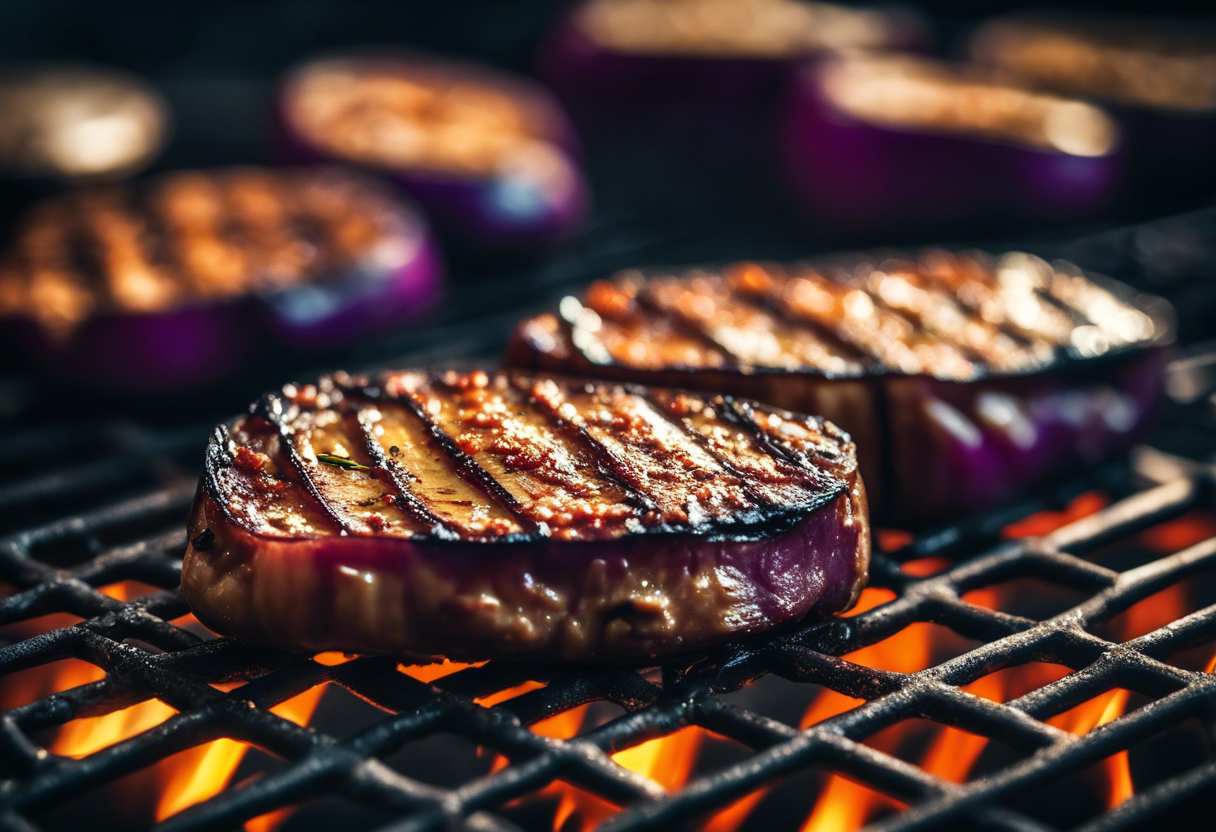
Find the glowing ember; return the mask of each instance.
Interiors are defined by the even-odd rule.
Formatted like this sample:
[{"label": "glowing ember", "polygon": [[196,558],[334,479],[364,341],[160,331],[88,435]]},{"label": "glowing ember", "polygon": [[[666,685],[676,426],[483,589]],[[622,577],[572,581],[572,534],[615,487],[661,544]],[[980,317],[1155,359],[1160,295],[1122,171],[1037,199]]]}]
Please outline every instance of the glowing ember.
[{"label": "glowing ember", "polygon": [[[249,746],[231,739],[221,739],[182,752],[159,762],[141,775],[141,787],[154,789],[160,795],[155,808],[156,821],[161,821],[222,791],[228,784]],[[156,727],[177,713],[171,706],[154,699],[97,717],[76,719],[62,726],[50,747],[52,753],[77,759],[85,757]],[[101,680],[105,674],[101,668],[77,661],[52,669],[53,679],[39,681],[39,687],[60,691]],[[301,725],[310,719],[324,691],[324,686],[317,686],[272,708],[272,713]],[[143,595],[149,588],[133,581],[101,588],[102,592],[123,601]],[[246,827],[249,832],[269,832],[291,812],[284,810],[253,819]]]}]

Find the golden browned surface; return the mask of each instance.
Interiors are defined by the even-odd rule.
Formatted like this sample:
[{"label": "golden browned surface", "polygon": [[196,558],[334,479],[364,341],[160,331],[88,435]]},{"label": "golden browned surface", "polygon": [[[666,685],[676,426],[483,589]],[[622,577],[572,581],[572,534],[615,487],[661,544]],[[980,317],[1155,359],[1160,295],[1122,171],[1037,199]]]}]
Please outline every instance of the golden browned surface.
[{"label": "golden browned surface", "polygon": [[338,376],[264,397],[248,416],[216,431],[208,448],[207,470],[191,517],[182,588],[200,620],[219,631],[282,648],[486,658],[635,661],[706,646],[728,637],[843,609],[854,601],[866,577],[870,550],[867,505],[852,442],[829,423],[732,399],[579,380],[514,374],[397,372],[370,379]]},{"label": "golden browned surface", "polygon": [[590,0],[575,12],[575,24],[601,47],[618,51],[645,54],[763,57],[793,57],[824,50],[885,47],[905,33],[896,30],[900,23],[881,12],[851,8],[841,5],[803,0]]},{"label": "golden browned surface", "polygon": [[[661,392],[651,395],[617,385],[479,373],[435,376],[398,372],[375,380],[327,379],[318,386],[285,389],[212,442],[209,472],[210,493],[241,527],[259,535],[290,538],[348,533],[397,538],[607,540],[656,528],[704,532],[791,521],[841,492],[856,470],[851,441],[816,418],[761,412],[727,400]],[[773,420],[788,426],[783,432],[772,429]]]},{"label": "golden browned surface", "polygon": [[499,74],[452,65],[384,56],[365,58],[338,58],[311,63],[295,73],[287,82],[284,117],[309,143],[346,159],[388,167],[418,169],[482,177],[518,164],[538,171],[553,163],[553,143],[559,140],[561,117],[532,87]]},{"label": "golden browned surface", "polygon": [[213,171],[184,171],[165,175],[140,183],[91,188],[52,198],[34,207],[18,225],[13,243],[0,259],[0,315],[34,318],[52,333],[64,334],[91,316],[108,313],[150,313],[294,285],[372,263],[378,247],[403,231],[401,211],[379,188],[330,170],[279,170],[238,168]]},{"label": "golden browned surface", "polygon": [[995,260],[982,255],[932,250],[915,259],[857,260],[824,266],[740,263],[712,272],[699,269],[645,278],[633,270],[592,285],[581,298],[564,298],[558,316],[544,315],[524,322],[517,331],[513,355],[541,357],[550,369],[625,371],[801,372],[819,376],[857,378],[873,372],[928,376],[955,381],[1039,370],[1066,353],[1090,357],[1135,344],[1148,344],[1161,335],[1157,323],[1144,311],[1116,296],[1069,264],[1051,265],[1030,255],[1013,252]]}]

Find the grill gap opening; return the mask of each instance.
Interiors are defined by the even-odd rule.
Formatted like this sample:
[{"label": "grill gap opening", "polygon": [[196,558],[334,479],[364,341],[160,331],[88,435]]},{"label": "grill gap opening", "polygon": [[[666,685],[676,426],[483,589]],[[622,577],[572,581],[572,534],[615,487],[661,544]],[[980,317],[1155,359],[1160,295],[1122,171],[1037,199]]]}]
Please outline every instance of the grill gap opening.
[{"label": "grill gap opening", "polygon": [[960,597],[966,602],[975,606],[1041,621],[1051,618],[1078,605],[1090,597],[1090,593],[1037,577],[1021,576],[966,592]]}]

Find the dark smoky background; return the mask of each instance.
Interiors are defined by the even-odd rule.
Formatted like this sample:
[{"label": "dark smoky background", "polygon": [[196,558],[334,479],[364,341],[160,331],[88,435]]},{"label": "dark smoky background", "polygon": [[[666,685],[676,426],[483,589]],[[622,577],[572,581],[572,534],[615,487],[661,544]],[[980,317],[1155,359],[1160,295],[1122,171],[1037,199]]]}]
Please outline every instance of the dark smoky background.
[{"label": "dark smoky background", "polygon": [[[794,209],[766,154],[728,153],[685,165],[686,140],[641,111],[626,131],[578,129],[593,204],[590,219],[565,245],[523,262],[486,261],[447,249],[450,298],[425,322],[439,324],[500,314],[501,321],[486,323],[489,344],[498,344],[517,315],[540,308],[566,289],[626,266],[718,262],[741,258],[797,258],[836,250],[940,243],[1023,248],[1048,256],[1062,255],[1170,297],[1181,309],[1183,339],[1193,341],[1216,334],[1216,292],[1210,283],[1216,240],[1211,216],[1203,212],[1216,191],[1188,176],[1161,177],[1134,197],[1095,217],[976,221],[912,227],[834,228],[809,222]],[[163,95],[171,110],[172,134],[149,172],[233,164],[275,164],[271,112],[278,80],[290,68],[318,55],[365,47],[398,48],[535,76],[539,52],[569,3],[534,0],[463,0],[459,2],[244,2],[164,3],[53,1],[36,3],[10,2],[0,5],[0,66],[72,62],[121,69],[146,79]],[[268,383],[337,366],[363,366],[389,360],[417,344],[418,326],[413,324],[386,337],[316,354],[267,357],[252,374],[229,381],[222,400],[230,407]],[[965,35],[985,18],[1044,4],[923,2],[898,4],[922,15],[931,33],[929,55],[956,59]],[[1186,27],[1211,28],[1213,11],[1207,3],[1054,3],[1052,9],[1171,16]],[[0,188],[0,239],[30,202],[61,189],[62,183],[17,178]],[[758,108],[728,113],[731,123],[771,117]],[[24,365],[10,353],[2,363],[19,375]]]}]

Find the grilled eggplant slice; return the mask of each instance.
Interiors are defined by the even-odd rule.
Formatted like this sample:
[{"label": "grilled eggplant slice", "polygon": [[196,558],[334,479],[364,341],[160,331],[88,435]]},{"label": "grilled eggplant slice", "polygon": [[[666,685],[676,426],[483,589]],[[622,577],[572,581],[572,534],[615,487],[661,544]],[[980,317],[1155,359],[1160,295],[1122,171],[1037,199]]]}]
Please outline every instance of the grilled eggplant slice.
[{"label": "grilled eggplant slice", "polygon": [[445,236],[469,254],[517,255],[543,250],[573,234],[586,218],[590,196],[578,160],[577,141],[564,113],[544,88],[530,81],[474,65],[443,62],[408,54],[384,53],[333,57],[312,61],[292,71],[282,85],[277,111],[281,155],[289,161],[330,162],[361,166],[393,180],[420,202]]},{"label": "grilled eggplant slice", "polygon": [[808,218],[821,227],[872,234],[875,229],[935,229],[969,227],[985,222],[1046,223],[1096,217],[1115,206],[1125,171],[1117,123],[1094,104],[1023,87],[976,68],[909,56],[856,54],[834,57],[800,69],[779,121],[779,152],[789,190]]},{"label": "grilled eggplant slice", "polygon": [[866,579],[870,547],[866,499],[851,440],[830,423],[742,401],[599,382],[510,374],[393,372],[373,379],[338,376],[262,398],[249,415],[214,432],[190,526],[181,587],[199,619],[220,632],[283,648],[452,657],[641,662],[805,618],[840,612],[852,604]]},{"label": "grilled eggplant slice", "polygon": [[36,204],[19,225],[12,246],[0,259],[0,330],[47,368],[93,386],[150,392],[183,388],[215,379],[266,345],[250,337],[258,332],[295,346],[318,347],[402,322],[437,299],[441,278],[439,259],[425,219],[375,181],[332,168],[279,170],[245,167],[203,171],[177,171],[133,183],[80,189]]},{"label": "grilled eggplant slice", "polygon": [[985,65],[1046,90],[1102,103],[1119,121],[1126,138],[1134,196],[1159,194],[1161,181],[1169,180],[1174,199],[1185,194],[1208,196],[1216,179],[1210,160],[1216,140],[1216,29],[1210,19],[1071,13],[1024,12],[989,19],[971,35],[967,55],[976,64]]},{"label": "grilled eggplant slice", "polygon": [[795,411],[821,414],[847,429],[859,442],[861,467],[872,497],[888,518],[914,523],[992,506],[1037,482],[1126,448],[1143,430],[1158,398],[1171,330],[1169,305],[1065,264],[1051,265],[1027,254],[1009,253],[996,260],[981,254],[937,251],[914,257],[856,257],[803,266],[743,263],[719,269],[645,275],[635,270],[592,285],[582,298],[565,297],[558,312],[527,320],[518,327],[508,351],[507,365],[745,396]]}]

